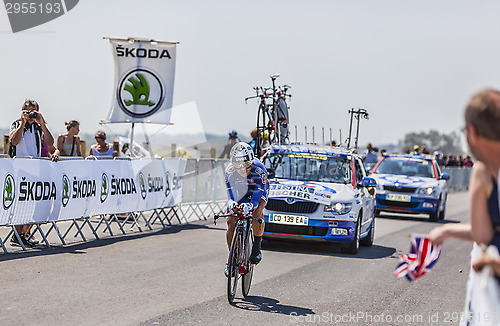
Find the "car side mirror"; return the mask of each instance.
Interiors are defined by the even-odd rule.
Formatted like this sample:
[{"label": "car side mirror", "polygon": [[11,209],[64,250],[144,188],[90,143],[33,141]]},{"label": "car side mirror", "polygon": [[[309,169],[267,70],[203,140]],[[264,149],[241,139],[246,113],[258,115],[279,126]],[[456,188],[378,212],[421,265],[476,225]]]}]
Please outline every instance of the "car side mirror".
[{"label": "car side mirror", "polygon": [[273,168],[269,168],[267,169],[268,173],[268,178],[270,179],[274,179],[275,177],[275,169]]},{"label": "car side mirror", "polygon": [[375,179],[370,177],[363,177],[361,181],[360,186],[365,187],[376,187],[377,184]]},{"label": "car side mirror", "polygon": [[440,179],[444,180],[448,180],[450,179],[450,175],[447,173],[442,173],[440,177]]}]

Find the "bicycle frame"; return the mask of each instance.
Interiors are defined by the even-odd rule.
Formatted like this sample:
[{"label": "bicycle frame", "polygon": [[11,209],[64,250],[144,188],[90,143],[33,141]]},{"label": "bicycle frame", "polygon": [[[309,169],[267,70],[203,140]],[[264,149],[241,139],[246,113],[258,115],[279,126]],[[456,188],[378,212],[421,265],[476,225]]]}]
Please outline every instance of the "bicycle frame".
[{"label": "bicycle frame", "polygon": [[254,219],[261,223],[264,221],[259,218],[255,218],[251,215],[244,215],[240,213],[233,213],[235,214],[219,215],[214,215],[214,224],[219,217],[235,216],[238,218],[230,249],[228,261],[229,274],[228,279],[227,290],[228,300],[231,305],[233,302],[237,288],[237,284],[240,277],[242,278],[242,288],[243,296],[246,297],[250,289],[254,266],[249,260],[253,244],[253,234],[252,223]]}]

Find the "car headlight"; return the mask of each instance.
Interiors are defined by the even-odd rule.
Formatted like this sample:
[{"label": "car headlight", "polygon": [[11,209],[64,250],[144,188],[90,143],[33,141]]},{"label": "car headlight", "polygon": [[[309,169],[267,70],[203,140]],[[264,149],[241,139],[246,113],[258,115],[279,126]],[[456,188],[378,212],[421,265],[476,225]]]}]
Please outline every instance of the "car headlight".
[{"label": "car headlight", "polygon": [[324,211],[326,212],[330,212],[338,215],[345,214],[351,211],[352,207],[352,203],[346,203],[334,202],[329,205],[325,205],[324,207]]},{"label": "car headlight", "polygon": [[417,193],[419,194],[428,195],[432,195],[437,193],[437,187],[421,187],[423,188],[419,188]]}]

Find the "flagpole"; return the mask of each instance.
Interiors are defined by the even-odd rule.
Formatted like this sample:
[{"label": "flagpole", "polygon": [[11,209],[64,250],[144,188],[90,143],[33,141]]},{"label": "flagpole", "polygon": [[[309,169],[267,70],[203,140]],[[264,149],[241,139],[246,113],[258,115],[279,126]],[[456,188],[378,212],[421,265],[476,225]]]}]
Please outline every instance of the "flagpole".
[{"label": "flagpole", "polygon": [[132,122],[131,131],[130,141],[129,148],[129,156],[133,156],[132,147],[133,149],[133,144],[134,132],[135,124],[136,123]]}]

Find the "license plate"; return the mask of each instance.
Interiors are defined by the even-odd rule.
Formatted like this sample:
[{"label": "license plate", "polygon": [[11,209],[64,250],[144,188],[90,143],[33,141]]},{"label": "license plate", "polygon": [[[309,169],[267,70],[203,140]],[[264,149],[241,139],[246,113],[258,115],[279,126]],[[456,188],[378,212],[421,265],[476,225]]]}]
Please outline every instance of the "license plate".
[{"label": "license plate", "polygon": [[270,214],[269,218],[269,222],[273,223],[291,225],[308,225],[308,217],[304,216],[287,215],[283,214]]},{"label": "license plate", "polygon": [[411,200],[411,196],[407,195],[397,194],[388,194],[387,196],[387,200],[395,201],[406,202],[410,202]]}]

